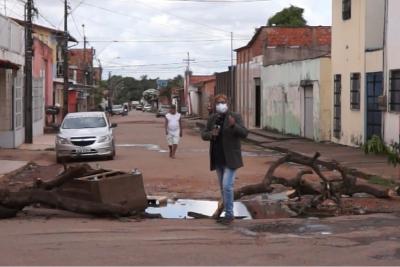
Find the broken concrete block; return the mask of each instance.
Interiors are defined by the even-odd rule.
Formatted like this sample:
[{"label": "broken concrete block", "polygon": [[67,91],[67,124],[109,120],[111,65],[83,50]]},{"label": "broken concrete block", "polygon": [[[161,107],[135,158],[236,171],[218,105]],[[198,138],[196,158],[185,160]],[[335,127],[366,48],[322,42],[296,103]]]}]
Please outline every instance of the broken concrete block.
[{"label": "broken concrete block", "polygon": [[118,171],[109,171],[104,173],[78,178],[73,180],[63,185],[60,189],[60,194],[74,198],[106,204],[117,204],[129,207],[130,210],[135,211],[143,211],[147,208],[148,204],[143,182],[143,178],[141,173],[126,173]]}]

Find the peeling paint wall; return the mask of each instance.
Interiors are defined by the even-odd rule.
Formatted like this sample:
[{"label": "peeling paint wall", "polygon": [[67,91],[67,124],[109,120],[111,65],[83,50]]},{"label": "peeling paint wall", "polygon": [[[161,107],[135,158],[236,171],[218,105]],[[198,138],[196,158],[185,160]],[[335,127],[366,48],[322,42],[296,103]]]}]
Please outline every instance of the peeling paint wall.
[{"label": "peeling paint wall", "polygon": [[260,77],[262,65],[263,55],[252,58],[253,59],[248,58],[248,62],[237,65],[236,74],[236,86],[237,84],[236,93],[236,111],[242,115],[245,126],[249,128],[255,128],[255,79]]},{"label": "peeling paint wall", "polygon": [[326,58],[320,58],[275,65],[267,66],[262,69],[262,91],[263,98],[262,127],[265,127],[277,130],[283,133],[304,136],[306,131],[305,119],[305,87],[312,86],[313,90],[312,98],[313,112],[312,124],[313,126],[313,139],[318,141],[325,140],[329,140],[330,135],[331,93],[331,86],[327,79],[331,76],[330,67],[330,59]]}]

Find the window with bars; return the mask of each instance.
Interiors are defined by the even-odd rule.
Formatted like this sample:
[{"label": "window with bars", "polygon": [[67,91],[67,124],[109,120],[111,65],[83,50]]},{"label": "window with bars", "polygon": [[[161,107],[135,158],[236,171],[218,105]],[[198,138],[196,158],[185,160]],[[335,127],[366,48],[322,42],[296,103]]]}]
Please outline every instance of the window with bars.
[{"label": "window with bars", "polygon": [[390,87],[389,92],[390,96],[389,103],[390,111],[399,112],[400,112],[400,70],[392,70],[390,73]]},{"label": "window with bars", "polygon": [[334,122],[333,131],[334,137],[339,138],[340,138],[341,132],[341,76],[342,75],[338,74],[334,76]]},{"label": "window with bars", "polygon": [[351,79],[350,98],[350,108],[353,110],[360,110],[360,73],[352,73],[351,75]]},{"label": "window with bars", "polygon": [[349,20],[351,17],[351,0],[342,0],[342,19],[345,20]]},{"label": "window with bars", "polygon": [[390,78],[389,97],[389,107],[390,111],[400,112],[400,70],[394,70],[390,71]]}]

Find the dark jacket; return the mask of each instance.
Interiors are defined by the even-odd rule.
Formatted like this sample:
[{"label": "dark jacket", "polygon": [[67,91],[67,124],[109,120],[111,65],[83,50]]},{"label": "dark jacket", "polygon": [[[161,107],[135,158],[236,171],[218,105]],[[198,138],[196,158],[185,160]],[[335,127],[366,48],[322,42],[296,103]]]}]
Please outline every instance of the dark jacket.
[{"label": "dark jacket", "polygon": [[[222,130],[223,130],[223,146],[225,157],[226,164],[228,168],[235,169],[239,168],[243,166],[243,162],[241,152],[241,139],[247,137],[248,131],[243,125],[243,122],[240,114],[235,113],[228,111],[225,118]],[[212,139],[212,130],[216,122],[218,115],[213,113],[209,118],[207,124],[205,128],[202,132],[202,139],[206,141],[210,141],[210,169],[215,170],[216,166],[212,159],[213,144]],[[235,119],[236,123],[233,127],[229,127],[228,117],[231,116]]]}]

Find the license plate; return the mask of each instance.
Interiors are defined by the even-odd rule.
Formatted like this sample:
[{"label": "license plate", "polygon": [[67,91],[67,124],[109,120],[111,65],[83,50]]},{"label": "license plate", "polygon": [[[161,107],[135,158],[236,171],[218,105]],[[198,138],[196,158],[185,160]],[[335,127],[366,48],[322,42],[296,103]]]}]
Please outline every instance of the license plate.
[{"label": "license plate", "polygon": [[77,153],[82,154],[83,153],[87,153],[91,151],[91,149],[89,148],[82,147],[78,147],[76,150]]}]

